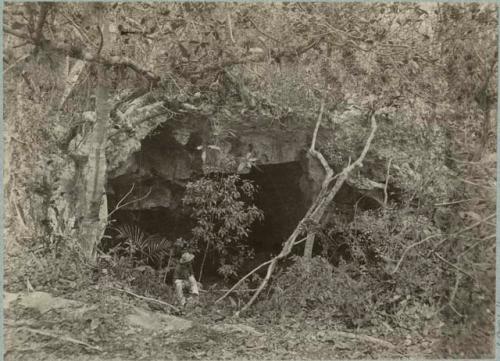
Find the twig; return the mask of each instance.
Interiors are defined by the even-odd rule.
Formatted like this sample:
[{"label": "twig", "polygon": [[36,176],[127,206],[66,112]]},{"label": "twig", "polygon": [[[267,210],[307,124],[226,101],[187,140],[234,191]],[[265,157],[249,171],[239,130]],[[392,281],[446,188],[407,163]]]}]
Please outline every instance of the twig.
[{"label": "twig", "polygon": [[[234,290],[231,292],[240,293],[249,292],[253,292],[257,290],[258,289],[243,289],[239,290]],[[219,290],[213,290],[210,292],[227,292],[230,290],[226,289],[223,289]]]},{"label": "twig", "polygon": [[321,123],[322,117],[324,110],[325,100],[324,102],[324,98],[321,103],[320,110],[315,128],[313,134],[311,145],[309,152],[319,160],[323,167],[326,173],[324,181],[321,188],[326,188],[328,184],[332,181],[333,171],[328,163],[324,157],[321,153],[315,150],[315,147],[317,136],[318,131]]},{"label": "twig", "polygon": [[12,140],[14,140],[21,144],[26,145],[28,146],[29,144],[23,141],[12,135],[9,135],[9,138]]},{"label": "twig", "polygon": [[235,44],[236,43],[233,35],[231,19],[230,14],[228,11],[227,17],[227,21],[228,27],[230,38],[233,44]]},{"label": "twig", "polygon": [[101,347],[91,345],[87,343],[73,338],[68,336],[60,335],[46,331],[42,330],[35,329],[27,327],[20,327],[20,329],[25,330],[29,332],[46,336],[54,338],[73,343],[85,346],[92,349],[99,351],[101,351]]},{"label": "twig", "polygon": [[134,182],[128,192],[121,198],[117,204],[117,207],[116,205],[115,209],[120,206],[123,201],[131,194],[135,186],[135,182]]},{"label": "twig", "polygon": [[473,185],[479,187],[488,189],[492,189],[496,188],[494,186],[482,185],[463,178],[458,177],[455,179],[457,179],[467,184]]},{"label": "twig", "polygon": [[158,303],[159,304],[167,306],[171,308],[177,312],[180,312],[180,309],[170,304],[163,301],[139,295],[129,291],[122,289],[113,287],[109,287],[112,289],[123,292],[136,297],[142,299],[149,301]]},{"label": "twig", "polygon": [[389,177],[390,169],[392,161],[392,158],[390,158],[388,163],[386,177],[385,185],[384,190],[384,206],[388,205],[387,204],[388,198],[387,188],[388,188]]},{"label": "twig", "polygon": [[99,32],[99,37],[100,39],[98,49],[96,53],[96,56],[99,56],[102,50],[104,43],[104,36],[102,31],[101,26],[97,26],[97,28]]},{"label": "twig", "polygon": [[450,202],[446,202],[434,204],[434,206],[444,206],[458,204],[470,201],[476,200],[479,198],[470,198],[472,199],[467,199],[456,201]]},{"label": "twig", "polygon": [[441,261],[452,267],[458,271],[471,278],[474,279],[474,277],[470,274],[457,266],[448,261],[444,258],[438,253],[437,252],[433,252],[434,255],[438,257]]},{"label": "twig", "polygon": [[266,265],[269,264],[274,261],[276,257],[272,259],[263,263],[251,271],[242,278],[232,287],[223,295],[218,299],[214,302],[217,304],[225,298],[239,286],[245,280],[257,271]]},{"label": "twig", "polygon": [[10,70],[17,66],[20,63],[25,60],[29,58],[32,54],[30,53],[26,55],[19,58],[20,59],[15,60],[15,62],[2,72],[5,74]]},{"label": "twig", "polygon": [[120,209],[125,207],[133,203],[143,200],[149,196],[152,190],[152,187],[150,187],[149,191],[142,197],[134,199],[130,201],[119,206],[115,207],[115,209],[108,214],[108,218],[113,214]]},{"label": "twig", "polygon": [[409,246],[405,249],[397,264],[392,272],[389,273],[391,274],[395,274],[399,268],[406,255],[408,251],[415,247],[428,241],[433,238],[437,237],[441,234],[436,234],[429,236],[424,239]]},{"label": "twig", "polygon": [[313,134],[312,143],[311,141],[310,151],[314,151],[318,132],[324,110],[324,108],[325,102],[323,98],[321,102],[320,110],[315,128]]},{"label": "twig", "polygon": [[256,24],[251,20],[253,19],[247,18],[249,21],[258,32],[268,38],[278,43],[280,43],[280,41],[266,33],[258,28]]},{"label": "twig", "polygon": [[481,239],[459,254],[457,257],[458,258],[462,256],[466,253],[468,252],[486,240],[494,238],[496,238],[496,234],[492,234],[490,235],[485,237]]},{"label": "twig", "polygon": [[434,247],[434,249],[436,249],[448,239],[449,239],[449,237],[458,235],[468,231],[487,221],[492,218],[496,216],[496,212],[485,218],[463,229],[449,235],[448,238],[445,238]]},{"label": "twig", "polygon": [[[225,294],[215,301],[215,303],[217,303],[221,301],[225,298],[232,292],[245,280],[257,271],[266,265],[267,265],[271,263],[276,260],[278,256],[277,256],[261,264],[248,273],[242,278],[232,287],[228,290],[227,290]],[[299,244],[303,242],[308,238],[306,237],[296,242],[292,245],[295,245]]]},{"label": "twig", "polygon": [[496,213],[494,213],[475,223],[470,226],[463,229],[452,234],[453,235],[458,235],[465,232],[470,230],[483,223],[496,216]]}]

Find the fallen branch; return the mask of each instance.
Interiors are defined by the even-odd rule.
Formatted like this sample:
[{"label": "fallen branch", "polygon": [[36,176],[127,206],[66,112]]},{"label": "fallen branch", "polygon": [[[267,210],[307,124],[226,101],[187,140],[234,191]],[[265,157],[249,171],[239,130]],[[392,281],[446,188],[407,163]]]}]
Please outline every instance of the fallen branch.
[{"label": "fallen branch", "polygon": [[141,299],[145,299],[144,300],[153,302],[166,306],[170,307],[172,309],[177,312],[180,312],[180,309],[168,303],[155,299],[143,296],[133,293],[133,292],[118,288],[113,287],[109,287],[112,289],[123,292]]},{"label": "fallen branch", "polygon": [[373,343],[390,348],[395,348],[397,347],[393,344],[387,341],[376,338],[372,336],[364,335],[360,335],[352,333],[345,332],[339,331],[329,331],[327,335],[344,337],[352,339],[356,339]]},{"label": "fallen branch", "polygon": [[[225,298],[231,293],[245,280],[261,268],[268,264],[269,264],[275,260],[277,256],[270,260],[263,263],[255,268],[247,274],[234,285],[231,289],[227,290],[225,294],[215,301],[215,303],[217,303],[221,301]],[[294,243],[294,246],[303,242],[308,238],[306,237]],[[254,289],[255,292],[259,289]]]},{"label": "fallen branch", "polygon": [[101,351],[101,348],[73,338],[68,336],[60,335],[43,330],[40,330],[27,327],[20,327],[20,329],[33,333],[38,334],[45,336],[50,337],[69,342],[85,346],[86,347],[99,351]]}]

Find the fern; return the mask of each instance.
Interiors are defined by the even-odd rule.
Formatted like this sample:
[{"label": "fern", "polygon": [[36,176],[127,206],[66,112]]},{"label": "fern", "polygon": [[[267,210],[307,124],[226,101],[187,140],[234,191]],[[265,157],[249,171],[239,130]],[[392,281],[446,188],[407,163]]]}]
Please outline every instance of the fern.
[{"label": "fern", "polygon": [[157,234],[149,235],[143,231],[140,227],[136,225],[125,224],[114,228],[118,234],[118,238],[123,240],[123,244],[125,244],[131,259],[137,252],[146,259],[154,262],[160,264],[165,257],[171,255],[171,251],[173,248],[173,244],[165,237]]}]

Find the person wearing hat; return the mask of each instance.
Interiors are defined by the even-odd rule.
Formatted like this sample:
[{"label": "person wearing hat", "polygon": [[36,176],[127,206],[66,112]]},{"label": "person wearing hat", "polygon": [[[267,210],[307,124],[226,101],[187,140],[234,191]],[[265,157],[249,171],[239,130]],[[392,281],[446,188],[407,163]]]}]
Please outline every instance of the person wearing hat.
[{"label": "person wearing hat", "polygon": [[189,289],[191,294],[197,296],[199,295],[198,287],[197,282],[195,278],[192,266],[192,262],[194,258],[193,254],[187,252],[183,253],[174,271],[174,281],[176,288],[177,296],[181,306],[185,306],[186,302],[186,298],[184,296],[184,290]]}]

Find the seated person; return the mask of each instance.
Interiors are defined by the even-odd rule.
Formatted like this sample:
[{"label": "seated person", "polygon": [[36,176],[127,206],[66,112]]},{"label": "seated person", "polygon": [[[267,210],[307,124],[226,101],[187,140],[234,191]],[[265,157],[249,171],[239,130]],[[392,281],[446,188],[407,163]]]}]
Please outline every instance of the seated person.
[{"label": "seated person", "polygon": [[199,294],[197,282],[194,276],[192,265],[192,262],[194,258],[194,255],[186,252],[181,257],[174,271],[174,281],[176,288],[177,296],[180,304],[184,307],[186,303],[186,299],[184,296],[184,289],[189,290],[192,295],[198,296]]}]

